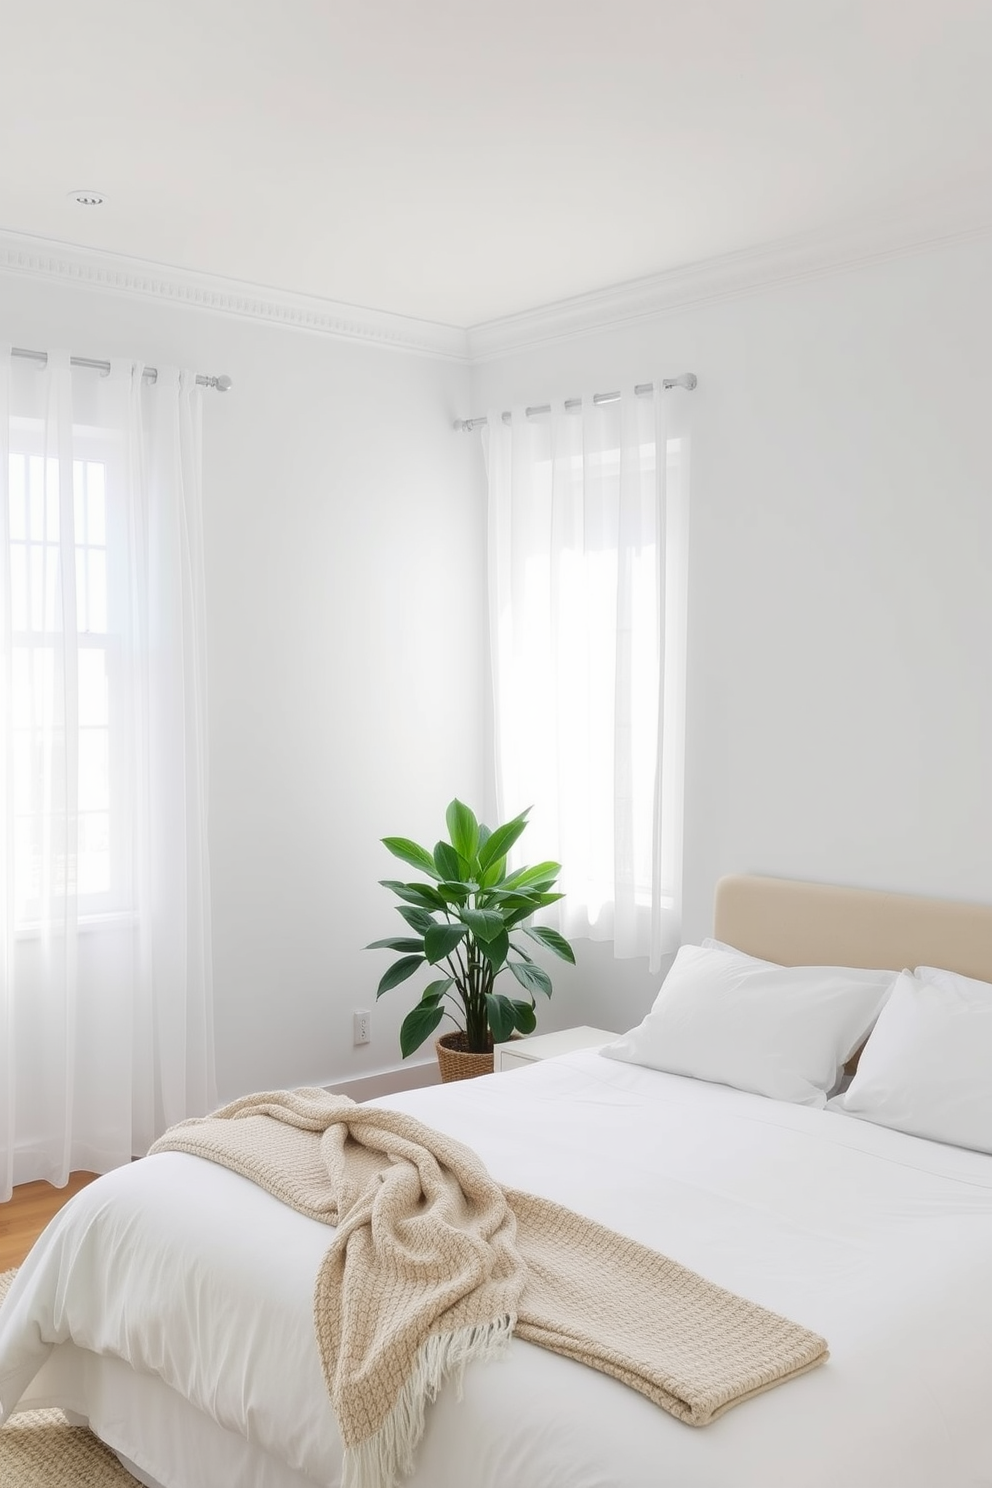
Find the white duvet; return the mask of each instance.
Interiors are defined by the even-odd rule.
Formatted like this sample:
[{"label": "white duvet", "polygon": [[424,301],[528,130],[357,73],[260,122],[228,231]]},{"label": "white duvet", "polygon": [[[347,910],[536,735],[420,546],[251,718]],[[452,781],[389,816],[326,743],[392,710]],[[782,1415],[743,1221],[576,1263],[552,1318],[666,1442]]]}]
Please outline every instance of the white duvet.
[{"label": "white duvet", "polygon": [[[498,1181],[550,1197],[679,1260],[709,1278],[825,1335],[832,1353],[826,1365],[745,1403],[703,1429],[687,1427],[612,1379],[516,1339],[504,1361],[470,1366],[460,1402],[450,1386],[430,1410],[412,1488],[863,1488],[990,1488],[992,1468],[992,1157],[913,1138],[835,1113],[790,1105],[581,1053],[502,1075],[407,1093],[379,1103],[410,1112],[476,1148]],[[313,1339],[311,1293],[329,1230],[292,1212],[242,1178],[199,1159],[164,1153],[103,1177],[69,1203],[39,1240],[0,1312],[0,1409],[59,1403],[86,1417],[144,1476],[169,1488],[339,1488],[342,1454]]]}]

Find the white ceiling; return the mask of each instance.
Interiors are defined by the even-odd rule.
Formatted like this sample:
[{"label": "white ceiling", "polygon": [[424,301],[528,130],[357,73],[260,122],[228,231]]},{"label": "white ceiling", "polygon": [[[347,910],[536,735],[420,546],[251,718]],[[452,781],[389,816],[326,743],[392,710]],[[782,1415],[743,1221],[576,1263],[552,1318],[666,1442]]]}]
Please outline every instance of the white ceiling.
[{"label": "white ceiling", "polygon": [[[934,192],[989,193],[992,156],[992,4],[983,0],[347,0],[0,0],[0,228],[463,328],[613,284],[903,207]],[[103,207],[76,207],[66,193],[82,186],[107,193]]]}]

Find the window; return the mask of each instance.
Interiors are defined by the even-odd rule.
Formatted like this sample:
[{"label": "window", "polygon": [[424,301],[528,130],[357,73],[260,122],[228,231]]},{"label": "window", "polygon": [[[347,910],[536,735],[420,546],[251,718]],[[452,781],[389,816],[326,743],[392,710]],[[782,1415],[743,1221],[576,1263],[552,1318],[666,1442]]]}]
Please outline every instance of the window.
[{"label": "window", "polygon": [[8,1094],[0,1140],[0,1202],[15,1184],[43,1178],[58,1185],[73,1168],[102,1172],[144,1151],[169,1124],[216,1106],[212,1043],[209,869],[207,849],[205,663],[200,426],[202,397],[193,372],[160,366],[153,382],[140,363],[114,358],[104,375],[90,365],[74,369],[66,349],[0,357],[0,956],[0,1085]]},{"label": "window", "polygon": [[579,412],[559,407],[533,418],[522,411],[489,420],[491,626],[499,812],[506,816],[531,805],[530,853],[562,863],[560,886],[567,897],[551,914],[566,935],[614,940],[616,954],[659,957],[679,943],[685,562],[686,445],[682,437],[666,431],[661,422],[661,398],[629,395],[609,405],[584,404]]},{"label": "window", "polygon": [[79,915],[95,915],[122,909],[126,904],[122,787],[127,764],[115,724],[120,705],[116,685],[121,664],[120,616],[115,616],[110,576],[119,564],[120,523],[109,501],[112,489],[113,439],[104,430],[74,427],[71,508],[65,511],[60,486],[60,460],[42,451],[40,426],[29,420],[13,420],[9,463],[10,617],[11,636],[10,733],[13,779],[15,876],[14,893],[18,923],[23,926],[38,918],[44,901],[75,894]]}]

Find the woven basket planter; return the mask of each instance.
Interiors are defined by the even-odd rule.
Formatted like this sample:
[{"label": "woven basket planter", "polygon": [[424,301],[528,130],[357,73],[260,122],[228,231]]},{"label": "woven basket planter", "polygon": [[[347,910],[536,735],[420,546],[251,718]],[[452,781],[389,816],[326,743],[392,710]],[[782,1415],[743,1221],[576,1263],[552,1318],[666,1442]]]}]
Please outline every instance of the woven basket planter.
[{"label": "woven basket planter", "polygon": [[483,1053],[470,1052],[467,1048],[467,1038],[464,1032],[456,1030],[443,1035],[435,1041],[435,1045],[442,1082],[461,1080],[494,1073],[494,1055],[492,1049]]},{"label": "woven basket planter", "polygon": [[[455,1030],[442,1036],[435,1041],[435,1045],[442,1082],[466,1079],[494,1072],[494,1051],[492,1047],[485,1053],[470,1052],[467,1048],[467,1036],[463,1031]],[[522,1037],[519,1033],[512,1033],[510,1042],[514,1042]]]}]

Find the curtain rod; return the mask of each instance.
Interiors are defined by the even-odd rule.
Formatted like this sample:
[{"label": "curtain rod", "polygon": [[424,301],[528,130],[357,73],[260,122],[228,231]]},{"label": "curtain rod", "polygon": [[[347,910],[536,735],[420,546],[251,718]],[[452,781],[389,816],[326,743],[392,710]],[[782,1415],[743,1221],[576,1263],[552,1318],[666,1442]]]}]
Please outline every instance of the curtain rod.
[{"label": "curtain rod", "polygon": [[[197,375],[195,380],[198,385],[213,388],[221,392],[229,390],[232,385],[232,379],[226,375],[215,376]],[[90,368],[109,374],[112,364],[106,360],[96,360],[82,357],[70,356],[70,365]],[[23,349],[14,347],[10,350],[13,356],[41,361],[47,364],[48,352]],[[157,380],[158,369],[153,367],[145,367],[142,376],[153,382]]]},{"label": "curtain rod", "polygon": [[[695,373],[686,373],[670,379],[663,379],[662,385],[665,391],[679,386],[690,391],[696,387],[698,380]],[[453,427],[456,431],[470,432],[475,428],[488,422],[487,417],[478,417],[465,420],[454,420]],[[619,391],[593,395],[593,402],[598,405],[605,404],[619,400],[622,394]],[[549,413],[551,409],[551,404],[525,408],[525,415],[529,417]],[[635,385],[634,391],[636,395],[646,395],[654,392],[654,383]],[[582,403],[581,397],[565,400],[564,408],[569,411],[580,408]],[[511,417],[510,412],[503,412],[501,416],[504,422],[509,421]]]}]

